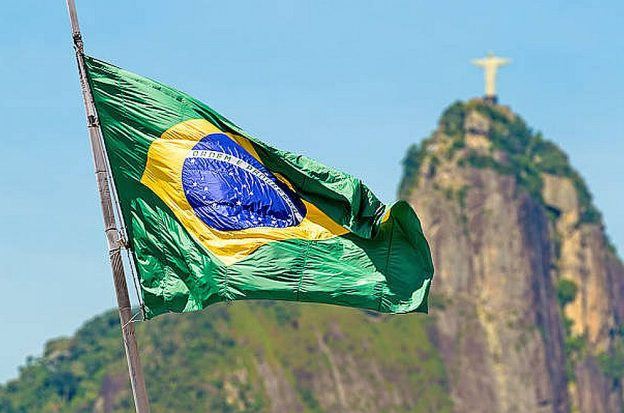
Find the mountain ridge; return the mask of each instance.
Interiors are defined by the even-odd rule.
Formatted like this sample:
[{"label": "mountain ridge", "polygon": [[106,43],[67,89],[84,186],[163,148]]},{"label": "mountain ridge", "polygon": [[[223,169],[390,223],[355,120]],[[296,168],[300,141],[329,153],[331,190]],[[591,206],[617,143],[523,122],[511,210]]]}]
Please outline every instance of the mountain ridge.
[{"label": "mountain ridge", "polygon": [[[137,335],[153,412],[258,412],[391,411],[402,412],[451,411],[443,365],[428,336],[429,321],[425,316],[393,317],[326,305],[279,302],[238,302],[230,304],[217,304],[205,311],[187,314],[171,314],[137,325]],[[0,387],[0,412],[134,412],[116,311],[110,311],[88,322],[72,337],[49,341],[42,357],[30,361],[20,372],[20,378]],[[419,388],[418,393],[412,394],[411,388]]]}]

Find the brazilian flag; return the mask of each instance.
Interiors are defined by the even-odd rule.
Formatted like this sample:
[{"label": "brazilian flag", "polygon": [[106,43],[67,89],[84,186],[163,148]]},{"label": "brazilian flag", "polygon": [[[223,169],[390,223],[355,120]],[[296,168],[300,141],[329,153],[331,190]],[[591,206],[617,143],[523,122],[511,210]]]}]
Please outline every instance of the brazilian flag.
[{"label": "brazilian flag", "polygon": [[400,201],[390,206],[384,206],[360,180],[303,156],[277,149],[251,136],[204,104],[177,90],[93,58],[85,57],[88,78],[93,94],[106,150],[138,274],[147,318],[168,312],[187,312],[202,309],[215,302],[249,299],[270,299],[327,303],[393,313],[426,312],[428,292],[434,271],[429,248],[417,216],[406,202]]}]

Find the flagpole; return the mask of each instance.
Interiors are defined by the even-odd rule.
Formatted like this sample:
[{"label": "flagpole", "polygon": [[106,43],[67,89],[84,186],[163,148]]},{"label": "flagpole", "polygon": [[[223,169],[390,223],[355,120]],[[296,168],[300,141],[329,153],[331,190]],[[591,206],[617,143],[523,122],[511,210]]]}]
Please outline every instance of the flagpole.
[{"label": "flagpole", "polygon": [[96,110],[94,105],[92,92],[88,82],[84,59],[84,49],[74,0],[66,0],[71,24],[73,41],[76,55],[81,86],[85,107],[98,188],[105,227],[109,256],[114,282],[124,344],[128,365],[132,390],[137,413],[150,413],[149,403],[135,335],[131,306],[121,253],[124,243],[122,235],[117,227],[111,197],[108,166],[106,161],[103,143]]}]

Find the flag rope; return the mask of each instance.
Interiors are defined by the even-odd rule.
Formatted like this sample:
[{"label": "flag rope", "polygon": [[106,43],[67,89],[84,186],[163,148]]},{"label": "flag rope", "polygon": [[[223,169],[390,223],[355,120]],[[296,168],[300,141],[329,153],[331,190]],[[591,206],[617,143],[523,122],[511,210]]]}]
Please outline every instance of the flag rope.
[{"label": "flag rope", "polygon": [[141,321],[136,319],[136,317],[140,314],[141,314],[140,312],[136,312],[123,326],[122,324],[122,329],[126,327],[131,323],[136,323],[134,322]]}]

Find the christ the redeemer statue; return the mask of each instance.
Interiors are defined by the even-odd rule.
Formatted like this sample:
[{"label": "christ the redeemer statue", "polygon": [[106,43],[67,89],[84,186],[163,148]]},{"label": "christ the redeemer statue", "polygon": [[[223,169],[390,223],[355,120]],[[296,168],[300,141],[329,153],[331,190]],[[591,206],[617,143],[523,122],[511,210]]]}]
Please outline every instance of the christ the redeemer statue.
[{"label": "christ the redeemer statue", "polygon": [[485,88],[485,99],[493,103],[497,103],[496,86],[496,79],[497,69],[501,66],[507,65],[510,61],[509,59],[499,57],[490,52],[485,58],[483,58],[472,60],[472,64],[484,68]]}]

